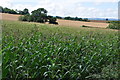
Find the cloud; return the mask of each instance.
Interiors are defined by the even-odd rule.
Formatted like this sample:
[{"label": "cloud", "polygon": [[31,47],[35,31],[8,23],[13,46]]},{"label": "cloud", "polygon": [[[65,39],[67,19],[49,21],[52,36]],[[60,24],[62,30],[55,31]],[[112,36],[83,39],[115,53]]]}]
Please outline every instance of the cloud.
[{"label": "cloud", "polygon": [[[77,2],[119,2],[119,0],[74,0]],[[68,1],[70,0],[66,0]]]},{"label": "cloud", "polygon": [[0,0],[0,6],[7,7],[11,7],[11,4],[12,0]]},{"label": "cloud", "polygon": [[[120,0],[73,0],[75,1],[71,0],[0,0],[1,3],[0,4],[0,6],[7,7],[14,9],[23,10],[24,8],[28,8],[31,12],[32,11],[38,8],[44,8],[48,10],[48,13],[49,15],[58,16],[56,15],[61,16],[71,16],[76,17],[74,16],[83,17],[113,17],[117,18],[117,12],[118,14],[117,10],[118,12],[117,7],[115,10],[115,7],[111,9],[109,7],[105,9],[101,9],[99,6],[104,2],[107,3],[109,2],[114,3],[118,4],[116,3]],[[94,6],[89,6],[89,1],[90,2],[92,2]],[[88,5],[88,6],[84,6],[83,2],[87,3]],[[33,4],[34,3],[36,4]],[[98,7],[95,7],[96,6]]]}]

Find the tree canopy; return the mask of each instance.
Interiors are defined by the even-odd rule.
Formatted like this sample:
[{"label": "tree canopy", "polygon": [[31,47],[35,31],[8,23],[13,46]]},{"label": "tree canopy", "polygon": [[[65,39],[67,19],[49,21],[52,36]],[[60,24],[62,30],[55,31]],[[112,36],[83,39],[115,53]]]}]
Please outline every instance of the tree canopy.
[{"label": "tree canopy", "polygon": [[31,12],[31,16],[30,14],[23,15],[25,16],[21,16],[20,15],[19,20],[24,21],[34,22],[38,22],[42,23],[49,22],[51,24],[59,24],[55,21],[57,20],[55,17],[51,16],[47,16],[47,12],[48,12],[46,9],[42,8],[38,8],[38,9]]},{"label": "tree canopy", "polygon": [[24,21],[34,22],[38,22],[42,23],[49,22],[51,24],[59,24],[56,22],[58,18],[59,19],[71,20],[80,21],[90,21],[86,18],[73,17],[67,16],[69,17],[63,17],[65,18],[58,16],[54,17],[49,15],[50,16],[47,15],[48,11],[47,10],[43,8],[39,8],[35,10],[32,11],[31,14],[30,14],[28,9],[26,8],[22,10],[16,10],[10,9],[6,7],[4,9],[1,5],[0,8],[0,13],[4,13],[15,14],[19,14],[24,16],[20,16],[19,19],[19,20]]},{"label": "tree canopy", "polygon": [[4,12],[3,11],[3,7],[1,5],[0,7],[0,13]]},{"label": "tree canopy", "polygon": [[69,20],[82,21],[89,21],[88,18],[83,18],[73,17],[67,16],[69,17],[65,17],[64,19]]},{"label": "tree canopy", "polygon": [[4,9],[1,5],[0,7],[0,13],[4,13],[15,14],[19,14],[24,15],[29,14],[29,11],[26,7],[23,11],[21,10],[16,10],[10,9],[6,7]]}]

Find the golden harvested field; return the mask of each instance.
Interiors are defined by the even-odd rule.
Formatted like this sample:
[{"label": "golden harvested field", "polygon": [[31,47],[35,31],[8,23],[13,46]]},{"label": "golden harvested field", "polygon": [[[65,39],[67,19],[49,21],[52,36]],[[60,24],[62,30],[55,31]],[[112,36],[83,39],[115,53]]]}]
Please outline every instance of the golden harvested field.
[{"label": "golden harvested field", "polygon": [[87,22],[79,21],[65,20],[58,19],[57,22],[58,20],[59,25],[68,26],[70,26],[79,27],[83,25],[91,27],[96,27],[105,28],[110,24],[106,23],[94,22]]},{"label": "golden harvested field", "polygon": [[[100,22],[87,22],[79,21],[65,20],[59,19],[56,21],[60,24],[59,25],[73,27],[79,27],[83,25],[92,27],[105,28],[109,25],[108,23]],[[0,13],[0,21],[1,19],[4,20],[10,20],[17,21],[19,16],[22,16],[20,15],[8,14],[4,13]]]},{"label": "golden harvested field", "polygon": [[8,20],[17,21],[19,16],[20,16],[22,15],[17,15],[4,13],[0,13],[0,21],[1,19],[4,20]]}]

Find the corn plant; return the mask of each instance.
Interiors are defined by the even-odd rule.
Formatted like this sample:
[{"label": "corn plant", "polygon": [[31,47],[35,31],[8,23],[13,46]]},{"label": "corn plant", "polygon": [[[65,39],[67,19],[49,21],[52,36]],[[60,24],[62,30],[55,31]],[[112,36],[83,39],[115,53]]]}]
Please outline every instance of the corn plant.
[{"label": "corn plant", "polygon": [[3,38],[2,46],[3,62],[2,67],[3,75],[2,73],[2,78],[13,79],[18,79],[33,78],[46,80],[51,79],[49,80],[56,79],[74,79],[72,80],[79,79],[83,79],[81,80],[88,79],[115,79],[117,80],[119,76],[119,69],[118,65],[119,61],[119,53],[118,49],[120,49],[118,45],[119,41],[118,39],[118,35],[117,31],[102,29],[93,29],[95,28],[90,29],[82,28],[83,27],[77,28],[73,28],[51,25],[42,24],[30,23],[5,21],[3,23],[3,33],[2,40]]}]

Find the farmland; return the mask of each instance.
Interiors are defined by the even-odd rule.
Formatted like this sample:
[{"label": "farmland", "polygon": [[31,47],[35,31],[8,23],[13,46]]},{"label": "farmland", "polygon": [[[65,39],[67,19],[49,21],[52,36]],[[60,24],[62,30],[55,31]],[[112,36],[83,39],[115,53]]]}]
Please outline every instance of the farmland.
[{"label": "farmland", "polygon": [[[92,27],[102,28],[106,28],[109,24],[104,22],[105,21],[101,22],[103,21],[100,21],[96,22],[98,21],[94,22],[96,21],[89,22],[77,21],[67,20],[57,19],[57,23],[58,21],[59,25],[64,26],[75,27],[79,27],[83,25],[89,26]],[[16,15],[3,13],[0,13],[1,16],[2,14],[2,20],[8,20],[17,21],[19,16],[22,16],[20,15]]]},{"label": "farmland", "polygon": [[4,13],[0,13],[0,20],[8,20],[17,21],[19,16],[20,16],[22,15],[17,15]]},{"label": "farmland", "polygon": [[119,60],[118,43],[119,43],[118,36],[118,32],[113,30],[107,29],[89,28],[77,27],[72,27],[60,25],[52,25],[44,24],[32,23],[16,21],[3,21],[2,26],[2,43],[3,65],[3,72],[2,77],[5,78],[21,79],[28,78],[51,79],[49,80],[58,79],[83,79],[81,80],[88,79],[105,79],[103,80],[109,79],[107,80],[112,79],[117,80],[119,77],[120,71],[119,73],[119,68],[118,64]]}]

